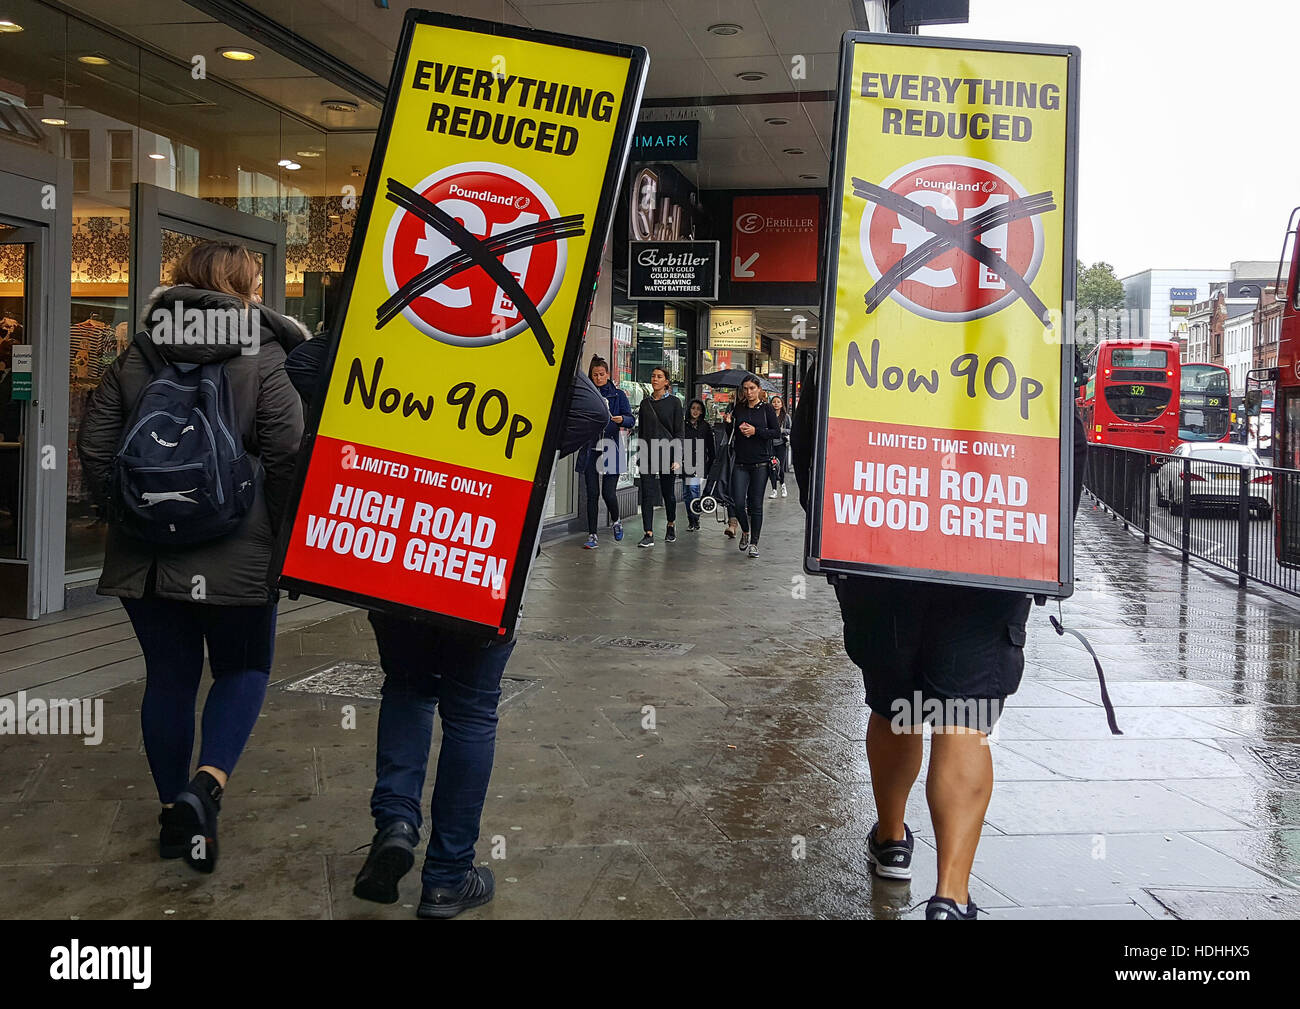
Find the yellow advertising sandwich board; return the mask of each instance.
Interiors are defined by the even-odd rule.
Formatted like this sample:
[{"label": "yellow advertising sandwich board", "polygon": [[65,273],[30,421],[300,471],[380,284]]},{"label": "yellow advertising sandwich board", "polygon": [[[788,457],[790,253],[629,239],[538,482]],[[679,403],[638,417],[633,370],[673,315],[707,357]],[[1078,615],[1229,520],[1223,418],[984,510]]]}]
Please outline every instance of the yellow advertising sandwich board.
[{"label": "yellow advertising sandwich board", "polygon": [[644,49],[422,11],[407,12],[347,266],[343,318],[332,333],[325,391],[313,402],[295,497],[280,537],[281,587],[500,638],[512,635],[539,531],[559,436],[649,61]]},{"label": "yellow advertising sandwich board", "polygon": [[820,368],[818,431],[806,551],[807,570],[831,574],[870,575],[1007,589],[1060,598],[1072,592],[1073,299],[1078,50],[1068,47],[888,36],[850,31],[842,45]]}]

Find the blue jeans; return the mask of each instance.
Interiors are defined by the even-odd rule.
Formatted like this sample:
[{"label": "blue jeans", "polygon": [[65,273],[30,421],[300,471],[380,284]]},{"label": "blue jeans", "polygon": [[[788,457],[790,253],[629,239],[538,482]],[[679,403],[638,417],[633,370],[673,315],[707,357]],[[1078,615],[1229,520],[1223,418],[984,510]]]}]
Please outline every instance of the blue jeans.
[{"label": "blue jeans", "polygon": [[203,709],[199,766],[213,766],[231,775],[258,718],[266,691],[273,658],[277,605],[225,606],[147,596],[140,599],[122,599],[145,657],[146,683],[141,708],[141,724],[147,757],[161,803],[170,804],[190,781],[195,729],[195,704],[202,676],[206,640],[213,681]]},{"label": "blue jeans", "polygon": [[440,705],[443,731],[430,810],[430,834],[422,876],[425,887],[455,887],[474,863],[474,850],[494,758],[500,682],[514,645],[447,632],[418,622],[371,612],[370,617],[385,674],[379,720],[376,759],[376,783],[370,803],[377,830],[401,819],[421,828],[421,799],[431,747],[435,712]]}]

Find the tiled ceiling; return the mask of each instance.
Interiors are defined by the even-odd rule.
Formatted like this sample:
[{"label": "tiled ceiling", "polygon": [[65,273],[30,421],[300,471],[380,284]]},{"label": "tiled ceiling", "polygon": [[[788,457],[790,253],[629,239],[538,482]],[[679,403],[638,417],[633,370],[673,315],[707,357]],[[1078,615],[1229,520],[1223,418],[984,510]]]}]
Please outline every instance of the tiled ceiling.
[{"label": "tiled ceiling", "polygon": [[[438,10],[559,32],[645,45],[652,55],[642,119],[698,119],[701,123],[700,162],[683,168],[702,188],[818,187],[826,185],[833,103],[822,99],[835,85],[838,43],[843,31],[855,27],[854,11],[862,8],[861,0],[600,0],[589,2],[531,0],[445,0]],[[331,84],[178,0],[75,0],[70,6],[188,62],[195,53],[206,56],[210,72],[328,129],[374,129],[379,110],[364,101],[356,112],[328,112],[320,102],[346,96]],[[256,9],[373,80],[387,82],[403,16],[401,9],[381,9],[368,0],[259,0]],[[216,55],[218,47],[242,44],[257,51],[256,61],[232,64]],[[729,104],[726,97],[786,96],[806,93],[807,100]],[[740,33],[723,37],[708,30],[718,24],[740,25]],[[765,79],[751,83],[736,75],[761,71]]]}]

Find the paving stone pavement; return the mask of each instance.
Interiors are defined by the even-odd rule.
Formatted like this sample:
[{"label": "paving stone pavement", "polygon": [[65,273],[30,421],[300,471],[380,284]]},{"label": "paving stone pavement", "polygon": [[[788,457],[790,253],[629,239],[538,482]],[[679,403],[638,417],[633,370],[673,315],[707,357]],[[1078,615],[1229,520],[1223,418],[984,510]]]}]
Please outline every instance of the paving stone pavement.
[{"label": "paving stone pavement", "polygon": [[[934,882],[932,831],[919,784],[908,815],[919,841],[912,884],[874,880],[863,851],[874,814],[863,744],[866,720],[859,673],[843,654],[835,597],[825,582],[801,574],[802,512],[792,498],[770,501],[761,559],[745,559],[714,523],[665,544],[639,551],[635,534],[586,552],[574,536],[544,544],[529,590],[519,645],[508,669],[496,760],[478,852],[499,880],[496,900],[465,918],[916,917]],[[992,741],[997,778],[971,891],[990,918],[1294,917],[1300,884],[1300,629],[1295,605],[1236,585],[1143,544],[1087,506],[1078,518],[1077,591],[1062,611],[1102,655],[1124,736],[1109,735],[1090,659],[1073,639],[1056,637],[1042,608],[1031,615],[1025,679]],[[368,905],[350,895],[371,831],[368,809],[380,677],[373,638],[361,612],[309,600],[285,609],[267,704],[223,804],[221,862],[210,878],[156,858],[156,805],[137,726],[142,668],[121,608],[110,602],[38,623],[0,622],[0,691],[44,697],[102,696],[106,731],[98,747],[68,736],[7,736],[0,747],[0,901],[8,918],[412,918],[419,872],[407,875],[397,906]]]}]

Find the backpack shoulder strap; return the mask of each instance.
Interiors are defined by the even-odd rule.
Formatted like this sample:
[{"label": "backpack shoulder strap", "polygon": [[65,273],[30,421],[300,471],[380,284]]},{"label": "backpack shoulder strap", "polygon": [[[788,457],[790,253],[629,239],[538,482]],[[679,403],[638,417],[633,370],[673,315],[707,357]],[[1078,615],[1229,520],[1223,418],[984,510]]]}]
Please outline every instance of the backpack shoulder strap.
[{"label": "backpack shoulder strap", "polygon": [[136,333],[133,340],[154,377],[168,365],[146,332],[141,331]]}]

